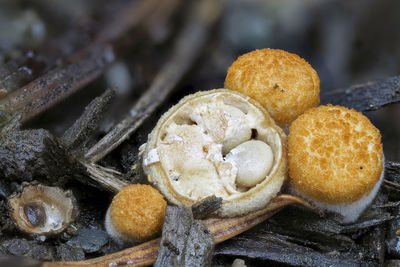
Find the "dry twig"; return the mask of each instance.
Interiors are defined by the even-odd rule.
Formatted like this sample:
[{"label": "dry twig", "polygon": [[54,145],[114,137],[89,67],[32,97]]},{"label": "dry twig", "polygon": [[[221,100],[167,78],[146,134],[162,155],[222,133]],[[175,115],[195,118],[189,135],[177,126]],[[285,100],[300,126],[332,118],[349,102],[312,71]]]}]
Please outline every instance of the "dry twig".
[{"label": "dry twig", "polygon": [[53,70],[18,90],[10,94],[5,98],[0,101],[0,110],[10,114],[17,113],[21,114],[21,121],[25,122],[56,104],[87,84],[99,76],[102,72],[106,64],[114,60],[114,54],[112,48],[108,45],[99,44],[94,46],[91,50],[76,61],[66,67]]},{"label": "dry twig", "polygon": [[[64,67],[57,68],[36,79],[27,85],[11,93],[5,98],[0,101],[0,110],[10,113],[21,113],[23,123],[51,107],[98,77],[104,70],[107,64],[114,60],[114,52],[111,43],[106,42],[115,40],[128,30],[136,26],[146,18],[151,11],[157,4],[156,0],[150,1],[140,1],[140,5],[135,1],[123,10],[121,14],[116,14],[115,19],[104,26],[104,30],[98,33],[94,41],[84,48],[70,57],[66,62],[71,63]],[[10,70],[2,69],[3,76],[12,74],[12,70],[18,62],[14,62],[9,65]]]},{"label": "dry twig", "polygon": [[123,175],[119,172],[111,169],[100,166],[94,163],[89,163],[81,161],[81,163],[86,169],[86,173],[94,180],[98,183],[105,189],[116,194],[120,191],[125,187],[130,184],[122,179]]},{"label": "dry twig", "polygon": [[115,91],[108,89],[100,96],[95,98],[85,109],[83,113],[75,122],[69,129],[67,129],[61,138],[69,150],[77,151],[78,153],[85,151],[88,142],[90,141],[98,127],[100,121],[103,117],[104,113],[107,111],[109,106],[115,97]]},{"label": "dry twig", "polygon": [[[299,204],[310,208],[309,204],[300,198],[288,195],[280,195],[275,198],[263,209],[245,215],[232,218],[219,219],[213,218],[205,220],[204,222],[211,233],[213,234],[215,243],[220,243],[249,229],[270,217],[284,207],[293,204]],[[148,242],[115,253],[92,259],[82,261],[70,262],[47,262],[42,265],[44,267],[61,266],[93,266],[97,267],[104,266],[123,266],[127,265],[132,266],[147,266],[153,264],[156,260],[158,248],[160,243],[160,238],[157,238]]]},{"label": "dry twig", "polygon": [[330,103],[336,105],[340,105],[355,109],[359,111],[369,111],[376,110],[386,105],[394,103],[400,102],[400,75],[382,80],[369,82],[364,84],[356,85],[346,89],[335,90],[321,95],[321,104],[325,104]]},{"label": "dry twig", "polygon": [[117,125],[102,139],[86,153],[85,158],[90,161],[95,162],[101,159],[111,151],[117,147],[125,140],[141,125],[144,120],[152,114],[155,110],[166,98],[176,86],[180,80],[193,64],[207,39],[209,31],[212,26],[219,16],[221,8],[221,1],[206,0],[195,4],[193,12],[189,14],[189,20],[184,27],[174,46],[171,58],[165,63],[152,83],[150,87],[131,109],[130,116],[128,116]]}]

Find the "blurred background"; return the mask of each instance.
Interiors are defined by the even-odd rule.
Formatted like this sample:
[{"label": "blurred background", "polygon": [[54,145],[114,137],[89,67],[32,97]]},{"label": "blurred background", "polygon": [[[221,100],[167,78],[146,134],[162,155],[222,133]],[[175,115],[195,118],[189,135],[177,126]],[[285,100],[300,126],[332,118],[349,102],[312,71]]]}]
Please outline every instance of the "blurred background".
[{"label": "blurred background", "polygon": [[[317,71],[320,77],[322,91],[348,87],[353,85],[400,74],[400,2],[396,0],[357,0],[351,1],[329,0],[271,0],[267,1],[255,0],[225,0],[221,16],[197,65],[180,85],[178,91],[185,92],[222,87],[227,68],[239,55],[258,48],[279,48],[298,54],[307,60]],[[20,56],[24,53],[37,51],[50,40],[71,33],[71,29],[87,33],[89,40],[91,32],[96,32],[97,22],[113,16],[111,15],[128,1],[116,1],[112,4],[107,1],[52,0],[24,1],[0,1],[0,63],[5,63]],[[91,94],[86,92],[69,102],[74,105],[66,120],[71,123],[92,97],[107,87],[116,87],[120,96],[128,103],[133,101],[150,82],[156,70],[168,53],[176,29],[183,23],[182,14],[186,9],[180,8],[170,19],[166,18],[163,26],[146,32],[146,38],[110,65],[100,80],[103,84],[96,80],[96,85],[90,84]],[[382,132],[385,143],[385,152],[388,159],[400,160],[400,150],[397,138],[400,132],[400,113],[398,105],[393,105],[381,111],[367,113]],[[62,133],[69,123],[62,124],[51,112],[37,119],[32,125],[50,128],[56,132]],[[42,67],[39,59],[28,72]],[[107,120],[117,120],[126,109],[122,109],[121,113]],[[180,1],[169,1],[173,5]]]},{"label": "blurred background", "polygon": [[[98,43],[107,43],[113,51],[105,54],[106,67],[100,69],[100,73],[71,96],[25,123],[23,128],[45,128],[60,137],[82,113],[88,103],[108,88],[116,89],[116,97],[100,126],[98,137],[102,137],[129,113],[131,106],[149,88],[158,72],[168,59],[182,28],[192,19],[188,9],[197,1],[166,0],[162,1],[146,0],[66,0],[5,0],[0,2],[0,101],[6,101],[6,97],[31,82],[51,71],[62,69],[82,59],[76,54],[89,51]],[[126,173],[136,161],[138,147],[147,140],[147,135],[163,112],[186,95],[197,91],[223,87],[227,69],[239,55],[260,48],[279,48],[299,55],[308,61],[318,72],[321,82],[321,93],[399,75],[400,71],[400,0],[354,0],[350,1],[332,0],[224,0],[222,10],[215,24],[205,35],[207,39],[195,61],[189,68],[174,90],[151,117],[124,143],[99,163]],[[365,113],[382,132],[386,160],[400,161],[400,104],[394,104],[375,111]],[[82,210],[78,223],[89,229],[103,229],[104,214],[113,194],[98,199],[99,190],[82,188],[77,182],[75,186]],[[59,246],[48,250],[54,252],[32,254],[34,250],[27,248],[23,255],[48,260],[75,260],[107,254],[120,249],[105,238],[102,246],[96,246],[97,250],[70,252],[57,252],[70,237],[64,235],[46,242],[46,246]],[[22,247],[15,238],[18,234],[12,229],[1,234],[0,255],[14,255]],[[138,8],[146,10],[146,2],[157,2],[158,8],[142,17]],[[45,242],[34,238],[24,245],[32,246]],[[12,244],[11,249],[4,245],[7,239],[16,240],[6,244]],[[0,233],[6,226],[0,220]],[[191,49],[183,44],[182,49]],[[0,212],[6,214],[4,207]]]}]

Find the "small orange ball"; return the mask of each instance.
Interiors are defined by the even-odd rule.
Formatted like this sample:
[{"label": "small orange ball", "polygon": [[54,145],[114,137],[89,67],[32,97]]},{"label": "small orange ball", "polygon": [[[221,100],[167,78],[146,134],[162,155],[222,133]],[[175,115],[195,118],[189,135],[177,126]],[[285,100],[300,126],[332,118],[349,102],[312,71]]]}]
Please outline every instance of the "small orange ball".
[{"label": "small orange ball", "polygon": [[163,223],[167,204],[162,195],[156,189],[149,185],[137,184],[133,184],[126,187],[122,190],[114,197],[110,207],[110,220],[115,229],[122,235],[132,240],[140,241],[149,239],[160,233]]},{"label": "small orange ball", "polygon": [[288,125],[298,116],[308,109],[319,104],[320,82],[319,78],[315,70],[303,59],[297,55],[278,49],[263,49],[250,52],[239,57],[231,66],[228,70],[224,85],[228,89],[240,92],[247,95],[261,103],[267,110],[277,123],[283,126]]}]

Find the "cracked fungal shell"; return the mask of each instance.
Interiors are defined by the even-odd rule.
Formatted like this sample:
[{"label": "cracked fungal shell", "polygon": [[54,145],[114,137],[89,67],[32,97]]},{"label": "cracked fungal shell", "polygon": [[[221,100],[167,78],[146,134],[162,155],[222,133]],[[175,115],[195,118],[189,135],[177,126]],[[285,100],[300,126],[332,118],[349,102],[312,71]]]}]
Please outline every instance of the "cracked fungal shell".
[{"label": "cracked fungal shell", "polygon": [[19,229],[29,234],[46,235],[51,235],[60,233],[68,227],[73,222],[77,215],[76,201],[70,190],[64,191],[57,187],[52,187],[41,185],[27,185],[20,194],[13,194],[8,200],[10,207],[10,215]]},{"label": "cracked fungal shell", "polygon": [[170,203],[190,206],[211,195],[224,198],[222,206],[217,212],[218,216],[227,217],[239,215],[263,208],[279,192],[286,177],[287,169],[285,141],[286,137],[283,131],[278,127],[265,109],[256,101],[242,94],[226,89],[219,89],[197,93],[186,97],[162,116],[150,135],[147,144],[142,148],[141,155],[143,160],[142,165],[148,180],[162,192]]}]

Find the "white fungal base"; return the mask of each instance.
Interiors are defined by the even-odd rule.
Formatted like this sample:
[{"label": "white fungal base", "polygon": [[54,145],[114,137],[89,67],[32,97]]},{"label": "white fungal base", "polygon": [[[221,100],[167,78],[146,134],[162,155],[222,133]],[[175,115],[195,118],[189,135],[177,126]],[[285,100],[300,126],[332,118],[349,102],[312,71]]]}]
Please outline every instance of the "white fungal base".
[{"label": "white fungal base", "polygon": [[109,207],[106,214],[105,221],[105,227],[106,231],[111,238],[117,243],[121,245],[128,243],[132,243],[134,241],[124,236],[119,232],[117,230],[113,225],[111,221],[110,214],[110,207]]},{"label": "white fungal base", "polygon": [[[297,191],[294,187],[291,188],[292,193],[300,196],[308,200],[314,205],[319,208],[339,214],[343,216],[342,223],[351,223],[356,221],[366,208],[370,205],[377,194],[382,183],[384,176],[384,167],[378,182],[376,183],[374,187],[369,193],[365,195],[360,199],[352,203],[332,204],[323,203],[310,199]],[[385,166],[384,159],[383,161],[383,166]]]}]

